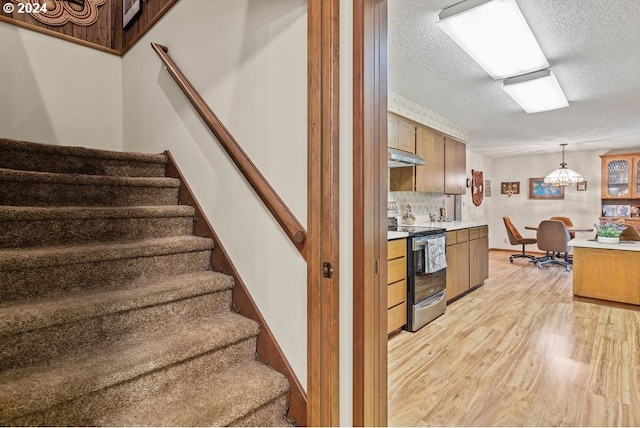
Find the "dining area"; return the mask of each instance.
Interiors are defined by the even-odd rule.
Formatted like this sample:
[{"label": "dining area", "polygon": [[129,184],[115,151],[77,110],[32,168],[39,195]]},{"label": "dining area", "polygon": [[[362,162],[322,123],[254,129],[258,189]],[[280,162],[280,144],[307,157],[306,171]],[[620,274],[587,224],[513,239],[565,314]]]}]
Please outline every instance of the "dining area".
[{"label": "dining area", "polygon": [[[537,232],[535,238],[522,236],[517,228],[507,215],[502,218],[511,244],[521,246],[521,251],[508,257],[511,263],[521,257],[541,269],[549,265],[560,265],[568,271],[573,270],[573,294],[577,297],[636,305],[640,305],[640,234],[634,226],[620,221],[602,220],[592,226],[574,225],[570,218],[557,216],[541,220],[539,224],[526,224],[523,229]],[[582,236],[595,231],[595,235]]]},{"label": "dining area", "polygon": [[[574,225],[571,219],[566,216],[553,216],[542,220],[537,224],[526,224],[523,229],[537,232],[535,237],[524,237],[508,216],[504,216],[503,219],[509,240],[512,245],[521,245],[521,252],[510,256],[510,262],[517,258],[524,258],[535,264],[540,268],[549,265],[561,265],[568,271],[572,269],[573,259],[569,243],[575,238],[577,233],[593,232],[594,228],[590,226]],[[527,245],[531,246],[535,245],[537,249],[531,250],[536,253],[527,252]]]}]

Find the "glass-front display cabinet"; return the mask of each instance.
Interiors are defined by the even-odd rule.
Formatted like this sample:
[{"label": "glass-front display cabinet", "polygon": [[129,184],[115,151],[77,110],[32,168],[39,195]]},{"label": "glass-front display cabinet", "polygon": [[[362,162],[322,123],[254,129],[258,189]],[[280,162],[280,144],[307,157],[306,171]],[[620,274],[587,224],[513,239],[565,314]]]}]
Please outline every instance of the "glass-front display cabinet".
[{"label": "glass-front display cabinet", "polygon": [[637,228],[640,227],[640,153],[602,155],[602,182],[601,187],[602,209],[602,218],[623,219]]}]

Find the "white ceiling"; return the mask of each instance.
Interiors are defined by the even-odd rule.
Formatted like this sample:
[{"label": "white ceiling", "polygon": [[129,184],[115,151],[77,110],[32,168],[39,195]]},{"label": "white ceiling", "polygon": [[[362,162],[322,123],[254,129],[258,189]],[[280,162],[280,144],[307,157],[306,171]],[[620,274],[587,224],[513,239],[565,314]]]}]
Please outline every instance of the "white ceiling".
[{"label": "white ceiling", "polygon": [[537,39],[570,103],[569,107],[549,112],[526,114],[501,88],[501,81],[495,81],[435,24],[439,10],[458,2],[458,0],[388,0],[388,56],[389,90],[465,126],[470,132],[469,150],[489,157],[558,152],[560,143],[567,143],[566,152],[581,150],[640,149],[640,0],[516,0]]}]

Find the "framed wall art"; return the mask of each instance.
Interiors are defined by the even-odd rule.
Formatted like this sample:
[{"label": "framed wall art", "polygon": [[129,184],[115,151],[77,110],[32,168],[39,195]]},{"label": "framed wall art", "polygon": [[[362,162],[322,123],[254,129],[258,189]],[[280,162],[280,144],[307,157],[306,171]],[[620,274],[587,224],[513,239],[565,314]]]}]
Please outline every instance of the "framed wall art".
[{"label": "framed wall art", "polygon": [[138,16],[142,10],[142,0],[122,0],[123,20],[123,28],[127,28]]},{"label": "framed wall art", "polygon": [[529,199],[564,199],[564,186],[554,186],[550,184],[544,183],[544,178],[529,178]]},{"label": "framed wall art", "polygon": [[582,181],[584,182],[578,182],[576,185],[576,190],[579,191],[586,191],[587,189],[587,181]]},{"label": "framed wall art", "polygon": [[504,194],[510,197],[515,194],[520,194],[520,182],[501,182],[501,194]]}]

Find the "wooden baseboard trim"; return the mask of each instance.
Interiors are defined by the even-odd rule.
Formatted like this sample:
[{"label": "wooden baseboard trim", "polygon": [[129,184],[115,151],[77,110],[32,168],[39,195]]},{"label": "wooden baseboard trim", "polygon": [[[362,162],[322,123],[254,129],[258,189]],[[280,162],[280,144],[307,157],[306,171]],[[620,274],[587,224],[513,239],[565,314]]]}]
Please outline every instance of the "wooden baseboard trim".
[{"label": "wooden baseboard trim", "polygon": [[167,158],[166,176],[180,179],[179,204],[184,205],[191,205],[195,210],[194,235],[209,238],[214,241],[214,247],[211,258],[211,269],[232,276],[235,283],[232,296],[232,310],[256,321],[261,326],[257,342],[257,355],[259,360],[269,365],[289,378],[291,388],[288,399],[289,407],[287,417],[294,422],[296,426],[306,426],[307,416],[307,397],[305,392],[268,326],[216,234],[197,201],[169,151],[164,152]]}]

